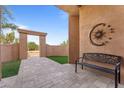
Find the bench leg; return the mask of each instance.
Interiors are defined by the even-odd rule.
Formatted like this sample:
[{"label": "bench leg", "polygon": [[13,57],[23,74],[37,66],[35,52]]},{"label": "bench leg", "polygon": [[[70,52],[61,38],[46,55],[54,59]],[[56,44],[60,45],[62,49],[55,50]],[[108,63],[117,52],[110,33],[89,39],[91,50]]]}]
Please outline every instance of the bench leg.
[{"label": "bench leg", "polygon": [[120,70],[118,74],[118,78],[119,84],[121,80],[119,79],[121,78],[120,75]]},{"label": "bench leg", "polygon": [[82,66],[82,71],[83,69],[83,64]]},{"label": "bench leg", "polygon": [[115,70],[115,88],[119,87],[118,86],[118,77],[117,70]]},{"label": "bench leg", "polygon": [[77,73],[77,61],[75,64],[75,73]]}]

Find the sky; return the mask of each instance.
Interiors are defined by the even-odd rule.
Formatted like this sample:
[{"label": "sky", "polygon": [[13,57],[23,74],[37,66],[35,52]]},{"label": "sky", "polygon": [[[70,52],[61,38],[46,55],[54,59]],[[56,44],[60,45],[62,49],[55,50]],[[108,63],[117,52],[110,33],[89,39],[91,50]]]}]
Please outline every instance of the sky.
[{"label": "sky", "polygon": [[[19,26],[21,28],[30,29],[34,31],[44,32],[47,33],[46,43],[49,44],[53,45],[57,45],[63,42],[63,41],[68,39],[68,14],[62,10],[61,10],[55,6],[49,5],[39,5],[41,6],[35,5],[25,5],[27,6],[21,5],[15,5],[17,6],[11,5],[12,6],[7,6],[12,12],[12,14],[14,18],[14,20],[9,21],[12,22]],[[38,45],[39,43],[39,38],[35,36],[28,36],[28,41],[33,41],[37,43]],[[18,34],[15,35],[18,37]]]}]

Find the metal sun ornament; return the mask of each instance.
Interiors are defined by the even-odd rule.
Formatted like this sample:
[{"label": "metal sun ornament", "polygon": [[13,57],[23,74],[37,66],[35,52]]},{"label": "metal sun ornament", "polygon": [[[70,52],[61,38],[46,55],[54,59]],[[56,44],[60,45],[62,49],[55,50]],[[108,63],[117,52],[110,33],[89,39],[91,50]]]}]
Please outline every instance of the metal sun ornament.
[{"label": "metal sun ornament", "polygon": [[112,36],[115,31],[113,30],[115,29],[110,26],[112,25],[108,25],[104,23],[100,23],[96,25],[95,25],[90,32],[89,36],[90,40],[90,41],[93,45],[100,46],[107,45],[105,44],[109,43],[110,40],[112,40]]}]

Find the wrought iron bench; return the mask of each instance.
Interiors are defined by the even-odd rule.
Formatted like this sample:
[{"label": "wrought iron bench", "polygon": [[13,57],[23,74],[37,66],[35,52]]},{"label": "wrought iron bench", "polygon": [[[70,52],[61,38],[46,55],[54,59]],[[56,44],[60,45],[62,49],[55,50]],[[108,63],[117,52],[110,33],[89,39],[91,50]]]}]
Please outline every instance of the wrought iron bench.
[{"label": "wrought iron bench", "polygon": [[[118,86],[118,81],[120,84],[120,67],[122,59],[122,57],[109,54],[97,53],[85,53],[84,52],[83,57],[78,58],[75,62],[75,71],[77,74],[77,64],[80,64],[82,67],[83,70],[83,66],[89,67],[95,69],[108,73],[113,74],[115,77],[115,88],[119,87]],[[101,65],[94,64],[94,62],[100,63],[105,65],[103,66]],[[105,66],[106,65],[111,65],[114,67],[110,68]]]}]

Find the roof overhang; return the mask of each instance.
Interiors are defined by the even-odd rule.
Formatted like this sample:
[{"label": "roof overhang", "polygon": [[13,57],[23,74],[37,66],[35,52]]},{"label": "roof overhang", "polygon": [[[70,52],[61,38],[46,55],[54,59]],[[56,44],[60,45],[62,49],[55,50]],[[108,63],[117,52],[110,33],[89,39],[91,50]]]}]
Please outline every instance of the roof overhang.
[{"label": "roof overhang", "polygon": [[65,11],[66,12],[70,14],[68,15],[79,15],[79,7],[81,7],[81,5],[57,5],[57,7]]}]

